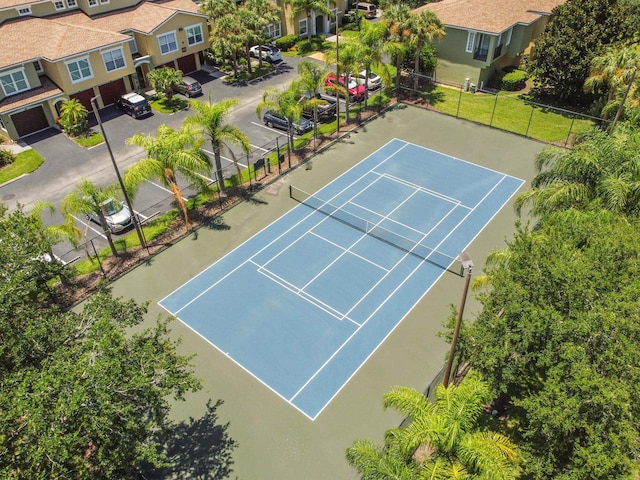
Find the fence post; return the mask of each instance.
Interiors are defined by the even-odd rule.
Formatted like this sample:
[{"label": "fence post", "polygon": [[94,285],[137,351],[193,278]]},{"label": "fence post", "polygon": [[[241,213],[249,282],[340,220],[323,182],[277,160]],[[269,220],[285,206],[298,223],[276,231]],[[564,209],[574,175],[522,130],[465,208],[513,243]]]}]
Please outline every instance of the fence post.
[{"label": "fence post", "polygon": [[463,91],[462,87],[460,88],[459,99],[456,114],[456,118],[458,118],[459,114],[460,107],[461,101],[462,91]]},{"label": "fence post", "polygon": [[567,147],[567,145],[569,141],[573,127],[575,121],[575,117],[572,117],[572,119],[568,133],[567,138],[566,138],[564,143],[564,147]]},{"label": "fence post", "polygon": [[490,121],[490,127],[491,129],[492,125],[494,117],[498,99],[499,93],[496,93],[495,98],[494,105],[491,118]]},{"label": "fence post", "polygon": [[535,105],[531,105],[531,112],[529,120],[525,134],[525,138],[526,136],[528,139],[528,134],[532,120],[533,115],[535,107],[533,106]]}]

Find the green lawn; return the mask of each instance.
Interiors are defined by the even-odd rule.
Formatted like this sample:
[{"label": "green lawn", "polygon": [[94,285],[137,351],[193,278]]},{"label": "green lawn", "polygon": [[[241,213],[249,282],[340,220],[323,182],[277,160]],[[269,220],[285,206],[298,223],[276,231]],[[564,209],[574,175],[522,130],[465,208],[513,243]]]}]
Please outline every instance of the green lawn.
[{"label": "green lawn", "polygon": [[0,185],[16,178],[24,174],[30,173],[38,169],[40,165],[44,162],[44,158],[36,151],[32,149],[29,149],[18,154],[15,161],[10,165],[0,171]]},{"label": "green lawn", "polygon": [[171,99],[165,98],[158,99],[150,102],[151,108],[161,113],[174,113],[180,110],[187,108],[188,102],[178,97],[173,96]]},{"label": "green lawn", "polygon": [[474,94],[444,87],[436,87],[422,96],[439,111],[461,118],[484,124],[546,142],[552,143],[563,142],[567,140],[568,136],[593,125],[591,120],[581,119],[549,109],[527,103],[517,95],[502,93],[497,96],[489,94],[479,93]]},{"label": "green lawn", "polygon": [[93,131],[88,136],[84,137],[72,137],[74,141],[83,147],[88,148],[100,144],[104,142],[104,138],[99,132]]}]

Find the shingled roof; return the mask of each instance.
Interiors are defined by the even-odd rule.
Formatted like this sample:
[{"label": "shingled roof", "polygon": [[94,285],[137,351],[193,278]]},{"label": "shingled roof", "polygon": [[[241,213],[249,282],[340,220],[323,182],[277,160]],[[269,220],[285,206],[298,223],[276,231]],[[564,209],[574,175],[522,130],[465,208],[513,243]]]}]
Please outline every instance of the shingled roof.
[{"label": "shingled roof", "polygon": [[446,26],[497,34],[504,32],[516,24],[531,24],[543,15],[549,15],[556,6],[563,4],[566,0],[443,0],[439,2],[429,3],[413,11],[418,12],[425,10],[432,10]]},{"label": "shingled roof", "polygon": [[197,7],[191,0],[173,0],[158,3],[144,2],[134,7],[91,17],[78,10],[43,18],[25,17],[10,21],[0,25],[0,37],[2,41],[0,52],[0,68],[20,64],[40,58],[53,61],[129,40],[130,37],[120,32],[137,31],[148,35],[178,12],[197,13]]}]

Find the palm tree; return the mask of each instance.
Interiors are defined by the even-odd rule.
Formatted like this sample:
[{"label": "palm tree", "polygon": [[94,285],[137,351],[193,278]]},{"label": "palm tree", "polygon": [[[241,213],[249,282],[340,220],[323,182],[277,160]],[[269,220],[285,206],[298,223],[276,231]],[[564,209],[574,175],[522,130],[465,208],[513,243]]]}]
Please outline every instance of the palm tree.
[{"label": "palm tree", "polygon": [[363,441],[355,442],[347,451],[347,460],[360,473],[362,478],[400,478],[445,479],[454,478],[479,479],[488,478],[504,480],[517,478],[517,450],[510,440],[502,434],[477,429],[477,422],[483,410],[483,404],[490,398],[488,385],[473,373],[466,377],[460,386],[437,386],[435,403],[431,403],[422,393],[408,387],[395,387],[384,395],[383,403],[385,408],[392,407],[409,417],[409,426],[389,430],[385,436],[385,445],[382,449],[369,442]]},{"label": "palm tree", "polygon": [[[378,22],[374,23],[368,22],[364,22],[360,29],[360,34],[357,39],[361,46],[360,53],[360,61],[364,67],[367,80],[371,72],[371,68],[375,66],[380,68],[386,84],[389,84],[389,72],[382,60],[384,49],[384,42],[388,32],[387,25],[383,22]],[[367,109],[368,95],[368,88],[366,89],[364,103],[364,108]]]},{"label": "palm tree", "polygon": [[218,50],[223,61],[226,59],[227,52],[225,38],[213,34],[217,31],[216,21],[228,15],[235,15],[238,6],[234,0],[204,0],[200,5],[199,9],[200,13],[207,15],[211,26],[211,35],[209,38],[209,43],[214,51]]},{"label": "palm tree", "polygon": [[79,214],[88,216],[94,213],[98,218],[111,250],[114,256],[119,255],[114,245],[110,229],[107,223],[102,207],[103,204],[110,199],[116,197],[120,187],[115,184],[99,187],[88,180],[84,180],[79,186],[63,199],[61,208],[68,224],[73,224],[73,215]]},{"label": "palm tree", "polygon": [[591,67],[591,73],[584,84],[585,91],[592,93],[597,93],[603,89],[607,89],[607,103],[603,109],[602,114],[605,119],[609,118],[610,114],[618,109],[619,101],[616,97],[626,90],[634,77],[634,73],[640,66],[640,50],[630,47],[623,47],[621,48],[611,48],[603,55],[594,58]]},{"label": "palm tree", "polygon": [[598,129],[593,129],[585,134],[571,151],[549,146],[536,156],[536,167],[537,173],[532,182],[532,188],[517,197],[515,201],[516,211],[519,215],[523,207],[530,206],[532,215],[541,216],[560,210],[575,209],[605,208],[615,212],[636,215],[640,214],[640,131],[629,129],[616,129],[610,136]]},{"label": "palm tree", "polygon": [[213,103],[210,98],[208,103],[193,100],[189,103],[197,113],[185,118],[184,125],[194,127],[196,131],[210,140],[214,157],[216,171],[219,187],[222,193],[226,192],[221,160],[221,156],[225,148],[231,155],[237,174],[237,182],[241,184],[241,171],[235,155],[229,145],[240,146],[245,153],[250,153],[251,146],[247,136],[240,129],[225,122],[232,108],[241,102],[236,99],[230,99],[217,103]]},{"label": "palm tree", "polygon": [[73,136],[79,136],[85,134],[89,131],[88,112],[85,106],[77,99],[69,99],[62,103],[59,122],[67,134]]},{"label": "palm tree", "polygon": [[317,97],[323,89],[325,81],[330,72],[326,67],[322,67],[316,63],[306,60],[302,60],[298,66],[298,72],[300,75],[300,84],[302,89],[309,94],[309,98],[303,103],[303,109],[312,109],[314,118],[314,151],[317,134],[317,126],[319,122],[318,117],[318,107],[327,103],[327,101]]},{"label": "palm tree", "polygon": [[[291,6],[291,13],[290,18],[293,23],[300,15],[304,14],[307,20],[307,40],[311,39],[312,24],[311,20],[312,12],[319,12],[325,14],[327,17],[332,18],[334,14],[333,10],[328,7],[326,1],[320,0],[285,0],[285,3]],[[336,3],[330,0],[331,5]]]},{"label": "palm tree", "polygon": [[139,146],[145,150],[147,157],[134,164],[125,174],[123,179],[128,191],[133,195],[142,183],[154,179],[158,180],[171,191],[185,222],[185,226],[189,231],[190,225],[186,205],[180,188],[177,182],[177,174],[179,173],[203,191],[209,187],[205,175],[209,174],[211,167],[211,160],[201,148],[203,141],[197,138],[193,132],[183,127],[179,130],[175,130],[163,124],[157,129],[156,136],[140,134],[136,134],[127,139],[127,143]]},{"label": "palm tree", "polygon": [[167,99],[171,99],[173,95],[173,88],[181,82],[183,74],[181,70],[177,70],[169,67],[164,67],[152,70],[147,75],[150,84],[159,94],[164,95]]},{"label": "palm tree", "polygon": [[352,74],[356,71],[358,71],[361,64],[362,50],[360,43],[354,40],[348,40],[341,44],[340,52],[336,54],[336,51],[331,50],[326,54],[327,62],[336,63],[336,69],[340,76],[336,76],[337,81],[340,78],[345,79],[345,88],[339,87],[337,83],[335,89],[337,98],[340,93],[345,99],[345,118],[347,122],[349,121],[350,99],[347,86]]},{"label": "palm tree", "polygon": [[409,9],[405,4],[399,3],[392,3],[383,13],[383,20],[387,25],[389,36],[388,41],[385,45],[385,49],[396,61],[396,97],[400,92],[400,81],[402,68],[402,61],[407,52],[412,33],[411,13]]},{"label": "palm tree", "polygon": [[[280,20],[280,15],[281,9],[275,5],[273,1],[269,0],[246,0],[243,7],[250,12],[252,12],[255,23],[252,25],[254,37],[260,47],[268,40],[267,33],[267,28],[271,25],[278,23]],[[262,64],[263,60],[261,54],[258,57],[258,68],[262,68]]]},{"label": "palm tree", "polygon": [[303,107],[299,100],[302,93],[302,86],[299,80],[294,80],[286,89],[282,90],[273,87],[266,90],[263,95],[263,100],[257,105],[256,113],[260,119],[265,111],[271,111],[278,115],[287,119],[288,123],[287,136],[288,134],[288,152],[289,164],[291,160],[291,153],[295,150],[294,135],[294,124],[300,120],[303,111]]},{"label": "palm tree", "polygon": [[412,16],[411,43],[415,48],[414,71],[414,89],[417,90],[419,80],[418,75],[420,67],[420,54],[425,44],[431,42],[436,38],[439,42],[445,35],[445,27],[435,13],[430,10],[423,10]]}]

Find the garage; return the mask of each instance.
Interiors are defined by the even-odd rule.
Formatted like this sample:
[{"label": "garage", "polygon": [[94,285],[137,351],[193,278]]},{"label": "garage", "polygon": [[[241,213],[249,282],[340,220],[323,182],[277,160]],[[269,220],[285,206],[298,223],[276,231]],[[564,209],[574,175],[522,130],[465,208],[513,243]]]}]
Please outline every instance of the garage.
[{"label": "garage", "polygon": [[98,87],[101,97],[103,105],[105,106],[113,104],[118,97],[126,92],[125,84],[123,79],[119,79]]},{"label": "garage", "polygon": [[20,138],[21,137],[40,131],[49,127],[48,121],[42,106],[37,106],[37,107],[29,109],[25,111],[11,115],[11,120]]},{"label": "garage", "polygon": [[94,95],[93,89],[89,89],[70,95],[70,98],[79,100],[86,109],[90,112],[92,108],[91,103],[91,99]]},{"label": "garage", "polygon": [[195,55],[191,54],[180,58],[177,61],[179,69],[185,74],[187,74],[196,71],[197,67]]}]

